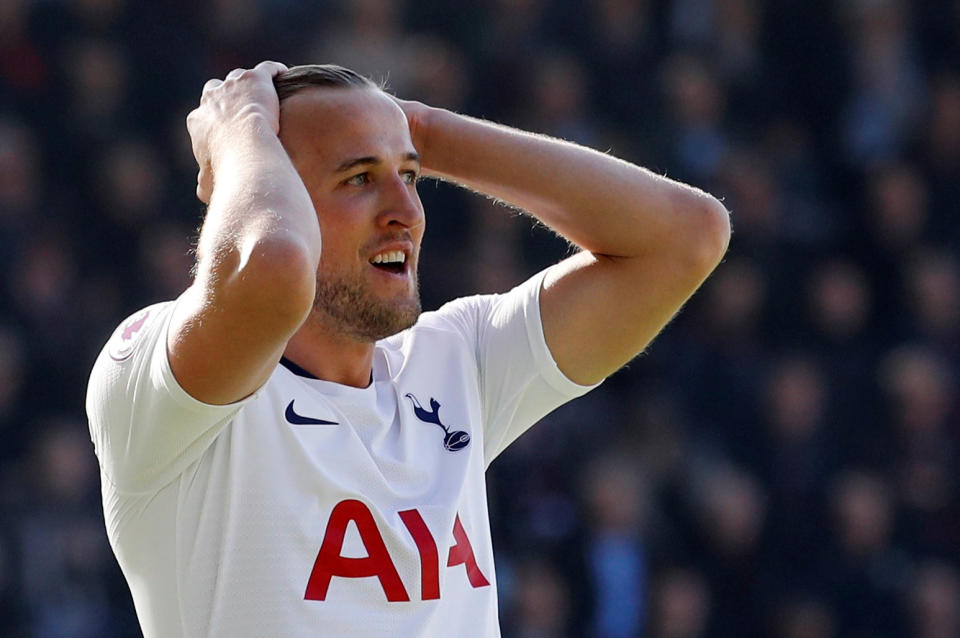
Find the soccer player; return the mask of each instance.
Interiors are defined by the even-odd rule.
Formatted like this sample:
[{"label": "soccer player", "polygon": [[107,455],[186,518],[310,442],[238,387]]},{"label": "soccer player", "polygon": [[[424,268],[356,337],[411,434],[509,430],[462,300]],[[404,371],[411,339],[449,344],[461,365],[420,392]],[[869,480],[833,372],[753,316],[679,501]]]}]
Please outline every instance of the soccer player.
[{"label": "soccer player", "polygon": [[[645,348],[721,260],[730,236],[728,213],[715,198],[594,150],[391,97],[365,78],[336,65],[293,67],[265,62],[206,83],[198,108],[186,119],[199,169],[197,195],[208,207],[200,237],[195,280],[178,299],[146,307],[121,323],[104,348],[92,371],[86,405],[99,462],[107,533],[130,587],[145,637],[451,636],[475,638],[498,636],[497,593],[484,483],[484,470],[501,451],[542,416],[594,386]],[[415,186],[422,176],[448,180],[521,207],[582,249],[504,294],[455,299],[434,312],[420,314],[416,269],[426,219]]]}]

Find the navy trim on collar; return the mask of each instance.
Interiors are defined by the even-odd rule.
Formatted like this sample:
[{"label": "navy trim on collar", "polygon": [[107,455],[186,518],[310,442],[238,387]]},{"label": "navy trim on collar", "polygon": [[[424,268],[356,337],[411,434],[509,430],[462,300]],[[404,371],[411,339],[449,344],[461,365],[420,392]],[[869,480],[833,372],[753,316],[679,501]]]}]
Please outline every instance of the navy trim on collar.
[{"label": "navy trim on collar", "polygon": [[299,376],[311,379],[315,379],[319,380],[319,378],[304,369],[285,357],[281,357],[280,364],[296,375]]}]

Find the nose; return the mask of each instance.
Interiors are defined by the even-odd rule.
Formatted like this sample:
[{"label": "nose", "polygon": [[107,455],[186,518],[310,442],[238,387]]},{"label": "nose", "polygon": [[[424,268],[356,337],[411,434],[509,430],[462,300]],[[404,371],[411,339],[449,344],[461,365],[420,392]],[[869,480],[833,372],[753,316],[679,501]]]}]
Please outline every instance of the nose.
[{"label": "nose", "polygon": [[399,225],[406,228],[411,228],[424,223],[424,211],[415,187],[406,182],[402,175],[397,175],[383,184],[382,194],[377,221],[381,226]]}]

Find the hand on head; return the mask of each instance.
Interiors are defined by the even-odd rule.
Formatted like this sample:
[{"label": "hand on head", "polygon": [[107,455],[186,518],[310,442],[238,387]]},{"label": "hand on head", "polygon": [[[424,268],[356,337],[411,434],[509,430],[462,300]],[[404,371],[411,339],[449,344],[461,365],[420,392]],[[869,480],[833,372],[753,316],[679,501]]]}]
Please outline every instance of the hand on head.
[{"label": "hand on head", "polygon": [[264,61],[252,69],[233,69],[224,80],[211,79],[204,86],[199,106],[187,116],[187,126],[191,139],[193,152],[199,166],[197,192],[198,199],[208,204],[213,190],[215,169],[220,155],[238,139],[239,126],[249,125],[249,117],[259,117],[277,134],[279,130],[280,105],[273,82],[273,77],[287,70],[286,66],[278,62]]},{"label": "hand on head", "polygon": [[393,95],[388,94],[402,109],[407,119],[410,131],[411,139],[414,145],[421,157],[424,169],[428,168],[424,159],[426,142],[426,120],[430,107],[418,101],[407,100],[401,99]]}]

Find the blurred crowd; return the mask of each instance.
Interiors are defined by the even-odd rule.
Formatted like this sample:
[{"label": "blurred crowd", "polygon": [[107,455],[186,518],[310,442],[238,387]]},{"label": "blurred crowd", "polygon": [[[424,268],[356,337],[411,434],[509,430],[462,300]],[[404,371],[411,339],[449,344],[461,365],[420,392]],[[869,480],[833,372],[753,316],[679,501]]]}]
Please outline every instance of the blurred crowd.
[{"label": "blurred crowd", "polygon": [[[488,474],[504,638],[958,638],[960,629],[960,2],[889,0],[286,0],[0,0],[0,519],[0,635],[15,638],[138,636],[133,605],[104,533],[97,470],[83,411],[86,378],[97,352],[120,320],[141,306],[177,296],[190,280],[191,248],[204,208],[194,197],[195,171],[184,121],[207,79],[270,57],[287,63],[336,62],[386,81],[395,94],[594,146],[715,193],[732,212],[734,233],[727,260],[644,354],[590,395],[548,416],[493,464]],[[503,291],[569,253],[568,246],[525,216],[447,185],[425,182],[419,187],[429,217],[420,277],[426,309],[465,293]]]}]

